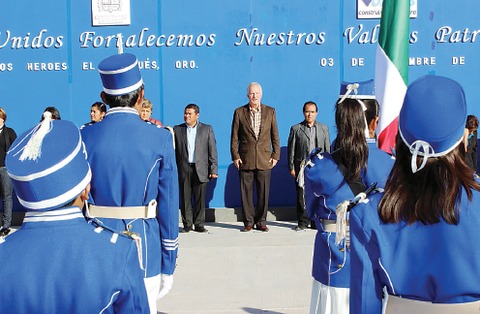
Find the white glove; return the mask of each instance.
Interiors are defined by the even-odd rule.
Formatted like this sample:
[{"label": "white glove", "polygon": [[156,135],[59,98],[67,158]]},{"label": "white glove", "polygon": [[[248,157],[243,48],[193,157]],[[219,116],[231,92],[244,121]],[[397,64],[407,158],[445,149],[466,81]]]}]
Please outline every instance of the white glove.
[{"label": "white glove", "polygon": [[172,287],[173,283],[173,275],[161,274],[160,280],[160,288],[159,293],[157,297],[158,300],[168,294]]}]

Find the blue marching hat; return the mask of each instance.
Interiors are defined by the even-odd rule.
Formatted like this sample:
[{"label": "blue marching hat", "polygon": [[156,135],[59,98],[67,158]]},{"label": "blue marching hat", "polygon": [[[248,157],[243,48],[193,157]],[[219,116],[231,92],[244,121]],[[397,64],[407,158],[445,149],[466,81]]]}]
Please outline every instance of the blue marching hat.
[{"label": "blue marching hat", "polygon": [[47,111],[44,115],[45,119],[39,124],[18,137],[13,143],[6,157],[6,169],[12,180],[17,197],[21,205],[28,209],[44,211],[61,207],[76,198],[86,187],[91,179],[91,173],[86,153],[79,130],[74,123],[64,120],[51,120],[51,115]]},{"label": "blue marching hat", "polygon": [[110,56],[99,63],[98,68],[102,80],[104,93],[114,96],[118,96],[127,94],[138,89],[143,83],[143,81],[139,70],[138,61],[135,55],[128,53],[123,53]]},{"label": "blue marching hat", "polygon": [[[426,75],[416,80],[410,84],[407,90],[399,117],[399,132],[404,143],[409,147],[412,154],[412,160],[411,165],[413,174],[424,167],[428,158],[441,156],[447,154],[455,148],[462,142],[467,114],[465,97],[464,92],[460,84],[453,80],[442,76]],[[423,157],[422,164],[418,168],[416,160],[418,156]]]},{"label": "blue marching hat", "polygon": [[343,99],[347,98],[366,99],[375,99],[375,92],[374,79],[369,79],[371,80],[352,82],[343,81],[341,85],[339,98]]}]

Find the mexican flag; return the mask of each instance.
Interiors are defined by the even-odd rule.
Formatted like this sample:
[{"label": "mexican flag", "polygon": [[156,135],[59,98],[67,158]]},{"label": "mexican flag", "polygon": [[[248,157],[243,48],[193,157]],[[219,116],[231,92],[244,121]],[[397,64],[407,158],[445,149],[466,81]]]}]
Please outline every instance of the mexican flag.
[{"label": "mexican flag", "polygon": [[410,9],[410,1],[387,0],[383,0],[382,12],[377,50],[376,54],[375,77],[375,94],[380,106],[380,116],[378,128],[378,147],[390,154],[395,146],[395,140],[398,128],[398,118],[404,98],[408,84],[408,65]]}]

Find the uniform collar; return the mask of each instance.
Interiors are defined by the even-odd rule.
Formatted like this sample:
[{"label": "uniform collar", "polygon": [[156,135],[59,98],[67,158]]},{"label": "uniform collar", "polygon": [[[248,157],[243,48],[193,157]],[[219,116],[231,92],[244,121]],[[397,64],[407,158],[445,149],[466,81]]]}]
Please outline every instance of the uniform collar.
[{"label": "uniform collar", "polygon": [[137,110],[135,108],[129,107],[114,107],[107,110],[106,116],[119,113],[125,113],[139,115]]},{"label": "uniform collar", "polygon": [[23,223],[39,222],[43,222],[60,221],[70,220],[80,218],[85,219],[81,211],[78,207],[66,207],[61,209],[45,211],[27,211],[24,218]]}]

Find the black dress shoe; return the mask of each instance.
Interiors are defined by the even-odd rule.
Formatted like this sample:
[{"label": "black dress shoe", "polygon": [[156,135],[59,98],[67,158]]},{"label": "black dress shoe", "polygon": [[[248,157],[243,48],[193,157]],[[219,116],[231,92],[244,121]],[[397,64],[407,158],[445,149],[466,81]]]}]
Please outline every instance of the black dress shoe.
[{"label": "black dress shoe", "polygon": [[192,227],[185,227],[179,232],[182,233],[190,233],[188,232],[192,231]]},{"label": "black dress shoe", "polygon": [[198,226],[196,226],[194,230],[197,232],[202,233],[208,233],[208,231],[205,227],[201,226],[196,227]]},{"label": "black dress shoe", "polygon": [[1,228],[0,229],[0,236],[4,237],[8,235],[11,231],[11,230],[12,229],[3,227]]},{"label": "black dress shoe", "polygon": [[245,226],[244,229],[240,230],[243,232],[248,232],[252,230],[254,228],[251,226]]},{"label": "black dress shoe", "polygon": [[297,226],[293,228],[294,231],[299,232],[304,232],[306,228],[306,227],[301,226]]}]

